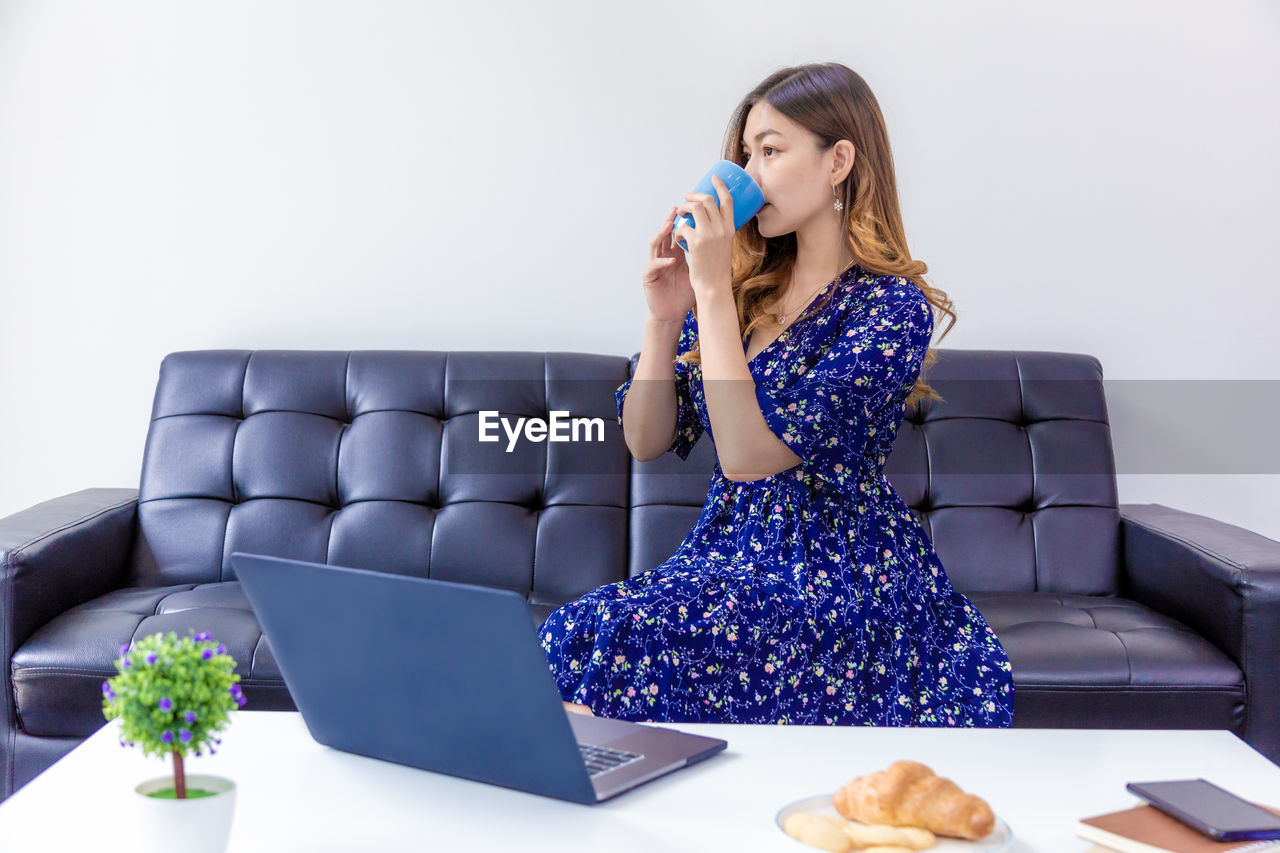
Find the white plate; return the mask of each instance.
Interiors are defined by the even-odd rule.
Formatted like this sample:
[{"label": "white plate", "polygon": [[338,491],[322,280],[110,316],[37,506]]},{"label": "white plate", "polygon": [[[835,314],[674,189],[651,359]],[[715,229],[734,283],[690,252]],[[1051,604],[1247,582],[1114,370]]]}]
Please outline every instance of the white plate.
[{"label": "white plate", "polygon": [[[938,835],[936,844],[922,853],[992,853],[1008,849],[1012,842],[1013,835],[1007,823],[996,814],[994,830],[982,839],[968,840]],[[795,813],[808,812],[840,816],[834,806],[833,795],[829,793],[796,801],[782,808],[776,815],[776,824],[779,830],[797,851],[805,850],[813,851],[818,849],[785,833],[783,827],[788,817]]]}]

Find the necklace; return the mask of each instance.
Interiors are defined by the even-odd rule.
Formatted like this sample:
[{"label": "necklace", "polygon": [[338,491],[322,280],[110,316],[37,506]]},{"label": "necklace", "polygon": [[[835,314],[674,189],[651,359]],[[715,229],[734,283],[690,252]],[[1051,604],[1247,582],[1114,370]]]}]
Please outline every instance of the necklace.
[{"label": "necklace", "polygon": [[[827,286],[829,282],[812,291],[796,310],[800,310],[807,305],[812,296]],[[794,313],[792,310],[782,314],[774,314],[778,326],[784,325],[787,317]],[[854,265],[852,261],[834,277],[837,278]]]}]

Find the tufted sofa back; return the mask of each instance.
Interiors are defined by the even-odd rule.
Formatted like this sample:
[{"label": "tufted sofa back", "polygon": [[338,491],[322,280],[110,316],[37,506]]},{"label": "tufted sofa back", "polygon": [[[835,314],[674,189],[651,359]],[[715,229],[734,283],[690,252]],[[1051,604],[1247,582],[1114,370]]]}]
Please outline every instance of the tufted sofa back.
[{"label": "tufted sofa back", "polygon": [[[638,356],[518,352],[209,350],[172,353],[162,362],[144,454],[138,506],[139,532],[130,558],[128,586],[233,581],[232,551],[247,551],[511,589],[525,595],[539,616],[593,588],[652,568],[669,556],[693,524],[705,500],[715,449],[705,433],[686,462],[670,454],[643,464],[631,459],[617,425],[613,391],[633,372]],[[945,399],[910,406],[885,469],[890,480],[924,525],[957,589],[1115,593],[1120,563],[1115,477],[1100,366],[1094,357],[1062,353],[940,350],[927,379]],[[478,440],[483,411],[497,411],[512,424],[519,418],[549,419],[554,411],[603,421],[598,441],[511,441],[500,426],[493,443]]]},{"label": "tufted sofa back", "polygon": [[926,400],[908,410],[886,469],[889,479],[927,530],[952,583],[961,591],[1050,592],[1081,594],[1122,594],[1123,556],[1114,459],[1100,362],[1089,355],[1034,351],[938,350],[939,359],[925,378],[945,400]]},{"label": "tufted sofa back", "polygon": [[[1032,351],[938,350],[938,361],[926,371],[926,380],[944,400],[925,399],[908,407],[885,467],[886,476],[930,536],[951,581],[961,592],[1054,592],[1103,595],[1120,593],[1122,557],[1114,462],[1100,362],[1089,355]],[[698,516],[706,496],[715,449],[704,433],[684,463],[671,453],[650,462],[632,464],[630,573],[655,566],[673,552]],[[633,372],[639,354],[630,359]]]},{"label": "tufted sofa back", "polygon": [[[229,554],[238,550],[512,589],[543,610],[626,575],[628,454],[615,420],[613,390],[627,378],[626,358],[567,353],[389,351],[259,351],[172,352],[162,362],[144,454],[138,504],[139,533],[130,559],[128,584],[144,586],[234,580]],[[514,421],[519,416],[545,418],[551,409],[603,419],[603,442],[564,443],[520,441],[507,453],[508,441],[478,441],[480,411],[495,410]]]}]

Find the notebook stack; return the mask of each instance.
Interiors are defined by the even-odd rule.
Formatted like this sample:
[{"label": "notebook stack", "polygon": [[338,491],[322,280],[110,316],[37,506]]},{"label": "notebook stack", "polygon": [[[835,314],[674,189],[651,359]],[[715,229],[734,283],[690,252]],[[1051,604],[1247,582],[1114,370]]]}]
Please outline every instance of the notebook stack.
[{"label": "notebook stack", "polygon": [[[1131,808],[1083,819],[1078,822],[1075,832],[1078,836],[1092,842],[1103,850],[1121,853],[1235,853],[1280,853],[1280,840],[1219,842],[1205,836],[1174,818],[1146,803]],[[1279,817],[1280,810],[1258,804]]]}]

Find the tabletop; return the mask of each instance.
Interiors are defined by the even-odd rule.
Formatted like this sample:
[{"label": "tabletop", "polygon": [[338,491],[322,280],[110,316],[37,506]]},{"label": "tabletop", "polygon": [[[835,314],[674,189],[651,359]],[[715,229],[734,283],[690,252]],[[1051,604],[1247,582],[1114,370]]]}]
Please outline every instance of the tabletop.
[{"label": "tabletop", "polygon": [[[987,801],[1014,833],[1009,852],[1044,851],[1085,853],[1094,847],[1073,834],[1077,819],[1140,804],[1124,787],[1126,782],[1203,777],[1247,798],[1273,805],[1280,801],[1280,768],[1227,730],[999,729],[646,723],[726,739],[728,748],[707,760],[649,782],[605,802],[586,806],[347,753],[316,743],[298,712],[233,711],[218,753],[186,759],[186,772],[223,775],[237,782],[237,797],[228,853],[377,849],[382,852],[427,850],[613,851],[754,850],[799,853],[812,849],[785,836],[775,824],[776,812],[793,801],[831,792],[855,777],[880,770],[901,759],[917,760]],[[136,783],[171,772],[171,763],[119,744],[119,721],[115,719],[0,805],[0,848],[9,853],[53,849],[114,850],[112,829]]]}]

